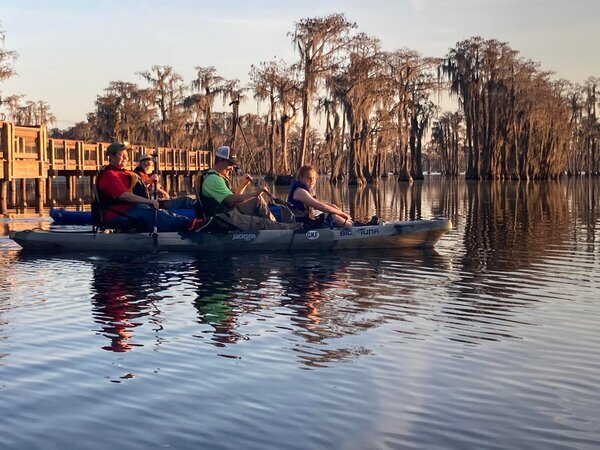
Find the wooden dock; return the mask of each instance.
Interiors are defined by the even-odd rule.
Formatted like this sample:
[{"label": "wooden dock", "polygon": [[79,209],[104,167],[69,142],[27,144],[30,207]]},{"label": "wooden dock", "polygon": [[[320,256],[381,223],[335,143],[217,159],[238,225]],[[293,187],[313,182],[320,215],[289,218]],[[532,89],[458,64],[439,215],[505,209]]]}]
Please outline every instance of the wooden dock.
[{"label": "wooden dock", "polygon": [[[94,183],[99,169],[108,163],[106,156],[106,149],[110,143],[103,142],[91,143],[80,141],[48,138],[46,126],[17,126],[9,122],[0,122],[0,215],[6,214],[8,206],[17,207],[17,196],[23,204],[27,196],[27,180],[34,180],[36,202],[35,206],[36,212],[42,212],[44,205],[51,205],[52,179],[64,175],[68,192],[74,192],[76,184],[76,178],[89,177],[90,183]],[[199,171],[211,167],[211,153],[207,151],[159,147],[158,152],[158,161],[163,185],[168,191],[174,185],[178,187],[184,177],[191,177]],[[139,156],[143,154],[155,154],[155,148],[141,145],[133,145],[129,154],[130,170],[136,167]],[[17,185],[21,190],[18,196]]]}]

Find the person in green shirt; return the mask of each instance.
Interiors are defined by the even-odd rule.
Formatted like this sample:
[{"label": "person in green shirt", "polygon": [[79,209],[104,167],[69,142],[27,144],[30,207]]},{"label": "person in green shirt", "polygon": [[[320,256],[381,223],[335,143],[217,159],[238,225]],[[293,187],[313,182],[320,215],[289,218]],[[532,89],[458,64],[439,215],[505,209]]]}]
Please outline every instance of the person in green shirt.
[{"label": "person in green shirt", "polygon": [[268,208],[268,204],[263,197],[264,188],[254,188],[248,189],[251,179],[249,175],[245,174],[242,182],[234,192],[229,177],[237,162],[234,149],[228,146],[220,146],[215,153],[215,162],[212,168],[199,174],[195,183],[196,191],[205,215],[216,218],[216,225],[224,229],[255,230],[270,230],[297,229],[301,228],[301,224],[295,223],[284,223],[276,222],[274,217]]}]

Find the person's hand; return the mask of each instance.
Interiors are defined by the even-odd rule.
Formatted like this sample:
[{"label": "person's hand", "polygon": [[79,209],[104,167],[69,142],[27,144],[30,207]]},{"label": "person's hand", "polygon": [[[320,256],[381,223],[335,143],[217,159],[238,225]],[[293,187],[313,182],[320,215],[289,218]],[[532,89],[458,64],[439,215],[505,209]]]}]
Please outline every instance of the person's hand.
[{"label": "person's hand", "polygon": [[346,213],[342,211],[339,212],[341,213],[337,214],[345,220],[345,221],[349,221],[352,222],[352,220],[350,216]]},{"label": "person's hand", "polygon": [[157,209],[159,209],[159,201],[154,199],[151,199],[149,204],[152,208]]},{"label": "person's hand", "polygon": [[344,213],[339,216],[345,219],[344,220],[343,226],[349,225],[351,227],[355,226],[354,225],[354,223],[352,219],[348,214]]},{"label": "person's hand", "polygon": [[151,180],[155,183],[159,182],[158,181],[158,175],[156,174],[152,174],[150,177]]}]

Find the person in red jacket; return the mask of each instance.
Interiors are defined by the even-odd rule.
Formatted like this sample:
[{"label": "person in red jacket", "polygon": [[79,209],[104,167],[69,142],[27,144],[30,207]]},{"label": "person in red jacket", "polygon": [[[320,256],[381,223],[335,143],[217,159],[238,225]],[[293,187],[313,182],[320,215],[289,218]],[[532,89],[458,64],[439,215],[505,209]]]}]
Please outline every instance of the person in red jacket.
[{"label": "person in red jacket", "polygon": [[158,200],[150,198],[146,186],[140,179],[136,173],[126,169],[129,158],[128,151],[130,147],[120,142],[113,142],[107,149],[109,165],[102,169],[97,180],[98,198],[103,215],[104,224],[108,226],[112,225],[117,228],[127,222],[136,224],[135,228],[141,231],[152,231],[155,224],[159,232],[172,231],[183,231],[195,228],[194,220],[159,208]]}]

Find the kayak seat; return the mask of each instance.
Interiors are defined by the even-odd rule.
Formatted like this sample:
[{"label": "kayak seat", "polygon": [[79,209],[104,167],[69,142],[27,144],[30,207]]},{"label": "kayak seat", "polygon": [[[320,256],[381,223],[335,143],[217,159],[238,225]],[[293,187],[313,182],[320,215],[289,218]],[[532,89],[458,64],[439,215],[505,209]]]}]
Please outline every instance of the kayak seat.
[{"label": "kayak seat", "polygon": [[123,218],[115,222],[105,222],[103,218],[104,214],[104,211],[99,201],[99,197],[96,184],[93,188],[94,199],[91,205],[92,221],[92,225],[95,232],[99,230],[104,230],[108,229],[123,232],[133,233],[134,232],[144,232],[148,230],[148,224],[141,219],[129,218],[126,214],[115,211],[119,216],[123,216]]}]

